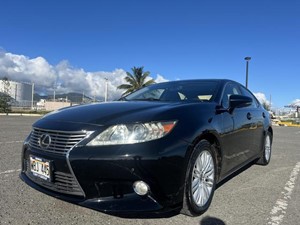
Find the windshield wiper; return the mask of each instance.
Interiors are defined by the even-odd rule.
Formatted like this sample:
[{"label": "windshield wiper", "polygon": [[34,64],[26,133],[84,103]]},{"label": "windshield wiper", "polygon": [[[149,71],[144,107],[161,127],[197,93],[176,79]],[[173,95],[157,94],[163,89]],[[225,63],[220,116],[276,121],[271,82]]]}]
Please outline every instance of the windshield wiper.
[{"label": "windshield wiper", "polygon": [[121,98],[116,101],[127,101],[129,100],[125,97],[121,97]]},{"label": "windshield wiper", "polygon": [[160,99],[152,98],[145,98],[141,99],[128,99],[131,101],[160,101]]}]

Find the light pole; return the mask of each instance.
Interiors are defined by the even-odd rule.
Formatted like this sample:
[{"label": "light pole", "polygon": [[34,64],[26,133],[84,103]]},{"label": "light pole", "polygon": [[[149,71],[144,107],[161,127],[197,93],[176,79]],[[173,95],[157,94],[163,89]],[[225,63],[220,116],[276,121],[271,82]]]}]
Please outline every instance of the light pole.
[{"label": "light pole", "polygon": [[56,93],[57,81],[55,81],[53,89],[53,102],[56,102]]},{"label": "light pole", "polygon": [[33,111],[34,107],[34,83],[32,83],[32,94],[31,98],[32,96],[31,103],[31,108]]},{"label": "light pole", "polygon": [[108,79],[107,78],[103,78],[105,79],[105,97],[104,101],[107,102],[108,90]]},{"label": "light pole", "polygon": [[251,57],[247,57],[243,58],[246,60],[246,88],[248,88],[248,70],[249,62],[251,59]]}]

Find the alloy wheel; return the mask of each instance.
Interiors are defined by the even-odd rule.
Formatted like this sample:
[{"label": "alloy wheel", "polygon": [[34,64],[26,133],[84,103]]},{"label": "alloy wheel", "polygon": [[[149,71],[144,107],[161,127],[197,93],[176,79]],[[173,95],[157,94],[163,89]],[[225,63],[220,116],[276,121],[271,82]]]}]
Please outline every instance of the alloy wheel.
[{"label": "alloy wheel", "polygon": [[268,135],[266,136],[265,145],[265,158],[267,162],[270,160],[271,150],[271,142],[270,135]]},{"label": "alloy wheel", "polygon": [[203,207],[208,201],[212,193],[213,189],[214,182],[215,176],[215,171],[213,158],[210,152],[206,151],[202,151],[197,158],[194,165],[192,176],[192,183],[191,187],[192,191],[192,197],[195,204],[199,207]]}]

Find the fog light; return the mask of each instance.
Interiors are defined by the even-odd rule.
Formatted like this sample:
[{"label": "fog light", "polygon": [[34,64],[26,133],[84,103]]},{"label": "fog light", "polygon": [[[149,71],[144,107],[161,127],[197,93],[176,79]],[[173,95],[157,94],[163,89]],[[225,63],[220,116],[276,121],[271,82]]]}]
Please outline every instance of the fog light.
[{"label": "fog light", "polygon": [[146,195],[149,191],[149,187],[145,182],[141,181],[137,181],[133,184],[133,188],[135,192],[139,195]]}]

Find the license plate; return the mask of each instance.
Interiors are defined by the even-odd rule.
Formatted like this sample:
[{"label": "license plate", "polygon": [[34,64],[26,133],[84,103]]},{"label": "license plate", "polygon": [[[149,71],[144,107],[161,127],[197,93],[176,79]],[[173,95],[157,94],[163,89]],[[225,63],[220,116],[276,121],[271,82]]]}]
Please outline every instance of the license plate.
[{"label": "license plate", "polygon": [[50,181],[51,179],[50,161],[45,159],[30,155],[30,168],[31,172],[33,175],[45,180]]}]

